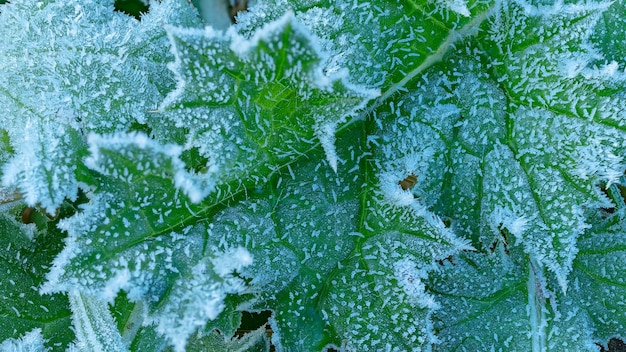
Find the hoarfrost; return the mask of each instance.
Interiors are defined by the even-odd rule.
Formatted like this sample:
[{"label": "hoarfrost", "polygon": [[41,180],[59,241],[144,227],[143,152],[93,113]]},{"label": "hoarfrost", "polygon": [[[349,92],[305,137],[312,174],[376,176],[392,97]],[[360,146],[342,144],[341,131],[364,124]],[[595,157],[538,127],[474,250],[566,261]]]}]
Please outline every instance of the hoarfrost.
[{"label": "hoarfrost", "polygon": [[0,351],[5,352],[44,352],[50,350],[44,346],[43,341],[43,337],[41,333],[41,329],[34,329],[23,336],[19,338],[8,339],[3,341],[0,345]]},{"label": "hoarfrost", "polygon": [[252,258],[249,252],[242,248],[237,248],[229,252],[218,254],[212,258],[210,263],[200,262],[191,268],[190,277],[182,278],[176,281],[171,289],[171,298],[163,307],[156,310],[150,320],[156,324],[156,330],[168,338],[177,352],[183,352],[188,339],[192,333],[206,325],[207,321],[216,319],[224,308],[224,301],[227,294],[242,294],[246,288],[244,281],[231,274],[241,270],[252,263]]},{"label": "hoarfrost", "polygon": [[467,2],[464,0],[439,0],[438,2],[450,10],[455,12],[463,16],[470,16],[471,14],[467,6]]},{"label": "hoarfrost", "polygon": [[99,351],[126,352],[128,349],[119,332],[116,324],[109,311],[107,303],[89,295],[82,294],[76,291],[70,291],[68,294],[72,312],[73,327],[76,334],[76,340],[74,346],[69,348],[81,351]]},{"label": "hoarfrost", "polygon": [[[136,161],[146,164],[139,164],[142,169],[138,171],[149,172],[155,168],[168,167],[168,173],[173,175],[173,184],[187,195],[193,203],[197,203],[215,190],[215,179],[216,167],[206,170],[201,174],[188,172],[180,157],[182,150],[181,146],[170,144],[162,145],[140,133],[131,133],[127,134],[120,133],[118,134],[101,136],[92,133],[88,137],[90,156],[85,159],[85,165],[94,170],[108,174],[129,172],[122,170],[116,170],[114,165],[110,164],[111,160],[106,157],[101,156],[101,150],[118,152],[123,156],[132,158],[133,154],[126,152],[136,149],[143,150],[158,156],[151,160],[145,159]],[[158,162],[161,158],[165,159],[162,165]]]},{"label": "hoarfrost", "polygon": [[[321,63],[327,60],[328,54],[322,51],[317,38],[288,11],[286,14],[256,31],[248,38],[241,35],[232,27],[224,32],[208,27],[203,30],[168,27],[168,33],[176,60],[170,67],[177,77],[177,88],[169,94],[160,106],[166,117],[178,128],[194,126],[186,132],[185,149],[196,148],[207,160],[207,167],[216,171],[217,178],[224,181],[254,179],[264,180],[267,174],[276,167],[275,162],[293,160],[317,142],[323,146],[331,168],[335,169],[338,163],[334,145],[335,133],[338,127],[344,124],[378,92],[349,83],[345,70],[324,73]],[[309,103],[321,100],[328,103],[319,105]]]},{"label": "hoarfrost", "polygon": [[[28,205],[39,204],[52,215],[65,198],[76,199],[81,160],[85,150],[83,136],[91,132],[101,133],[127,130],[133,122],[145,123],[149,110],[155,108],[173,82],[163,63],[167,60],[168,53],[160,49],[166,39],[161,22],[193,25],[192,8],[183,1],[169,0],[154,5],[154,12],[140,22],[114,9],[113,4],[94,1],[70,0],[72,1],[43,3],[32,1],[13,2],[3,5],[0,14],[0,29],[7,34],[0,50],[0,103],[3,124],[15,153],[4,168],[2,183],[7,187],[14,187],[23,194]],[[177,10],[176,18],[172,12],[173,8]]]}]

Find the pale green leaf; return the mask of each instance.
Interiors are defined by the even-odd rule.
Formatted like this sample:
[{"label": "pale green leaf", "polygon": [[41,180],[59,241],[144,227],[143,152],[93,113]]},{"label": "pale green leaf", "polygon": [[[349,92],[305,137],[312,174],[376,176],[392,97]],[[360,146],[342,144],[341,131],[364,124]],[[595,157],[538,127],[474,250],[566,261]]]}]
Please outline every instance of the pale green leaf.
[{"label": "pale green leaf", "polygon": [[70,346],[69,351],[100,351],[123,352],[128,350],[117,328],[105,302],[93,296],[85,295],[75,291],[68,294],[73,316],[73,327],[76,334],[76,340],[73,346]]},{"label": "pale green leaf", "polygon": [[[446,62],[434,67],[403,96],[378,109],[381,129],[388,128],[392,149],[388,150],[398,160],[387,170],[396,179],[413,172],[421,182],[413,190],[425,206],[450,219],[453,229],[472,239],[476,246],[487,251],[505,228],[514,238],[506,239],[510,244],[521,245],[528,254],[550,269],[564,290],[567,286],[567,277],[577,252],[576,239],[588,227],[582,211],[589,207],[606,207],[611,205],[599,186],[616,182],[624,170],[622,141],[626,136],[620,122],[626,117],[622,100],[605,95],[613,90],[614,81],[599,69],[583,66],[578,74],[564,69],[563,62],[586,55],[581,26],[590,24],[605,7],[567,5],[564,12],[549,7],[542,11],[525,9],[515,3],[504,6],[483,26],[488,45],[478,40],[468,43],[468,50],[478,55],[479,62],[470,55],[460,53],[449,58]],[[557,29],[544,38],[540,31],[554,25]],[[572,46],[572,52],[563,52],[562,42]],[[515,30],[521,34],[509,38]],[[532,35],[522,35],[528,29]]]},{"label": "pale green leaf", "polygon": [[253,3],[249,11],[239,14],[236,26],[237,30],[249,36],[257,28],[268,21],[279,18],[285,11],[293,10],[297,18],[314,31],[321,40],[321,45],[332,54],[323,63],[325,70],[331,72],[347,68],[356,82],[391,93],[399,89],[408,81],[439,60],[449,51],[454,49],[455,43],[475,32],[477,26],[485,19],[493,5],[491,1],[466,1],[461,0],[439,1],[404,1],[388,2],[378,0],[374,1],[274,0],[261,0]]},{"label": "pale green leaf", "polygon": [[40,329],[34,329],[18,339],[13,338],[5,340],[0,344],[0,351],[5,352],[42,352],[50,350],[44,346],[43,339]]},{"label": "pale green leaf", "polygon": [[75,199],[78,192],[78,181],[82,172],[81,158],[86,155],[83,136],[91,132],[127,131],[134,122],[145,123],[149,110],[154,109],[174,84],[173,77],[165,67],[171,56],[164,48],[167,40],[163,26],[164,22],[189,26],[194,25],[192,8],[183,1],[173,0],[153,5],[154,13],[147,16],[141,22],[114,9],[112,2],[101,0],[79,1],[37,1],[23,0],[4,5],[0,14],[0,30],[3,34],[3,43],[0,47],[0,97],[2,128],[6,130],[15,153],[4,167],[2,182],[5,186],[18,188],[29,206],[40,204],[50,213],[54,213],[65,198]]},{"label": "pale green leaf", "polygon": [[208,160],[204,170],[207,176],[228,183],[252,180],[256,182],[266,181],[268,174],[293,159],[301,156],[317,144],[322,144],[331,168],[336,169],[338,161],[334,149],[335,131],[376,93],[351,84],[346,78],[345,72],[326,73],[320,64],[328,54],[322,51],[316,37],[291,14],[287,13],[281,18],[258,29],[249,40],[231,29],[225,32],[217,31],[210,27],[200,30],[169,27],[168,31],[176,60],[172,68],[177,75],[178,87],[164,101],[160,108],[176,127],[186,131],[185,148],[196,148]]},{"label": "pale green leaf", "polygon": [[250,263],[252,259],[243,248],[234,248],[225,252],[207,252],[205,243],[206,227],[203,223],[195,224],[197,218],[210,207],[195,205],[173,184],[185,178],[186,173],[178,157],[181,148],[172,145],[162,146],[140,134],[129,135],[90,136],[91,157],[85,163],[97,173],[93,176],[94,187],[88,203],[83,205],[81,212],[61,222],[60,227],[69,233],[65,248],[55,260],[42,291],[52,292],[80,290],[81,294],[92,295],[104,301],[112,301],[120,290],[125,290],[132,301],[147,301],[149,321],[154,322],[159,333],[165,335],[178,351],[182,351],[189,335],[208,321],[217,317],[224,307],[226,294],[243,292],[244,282],[231,274]]},{"label": "pale green leaf", "polygon": [[626,322],[623,317],[624,293],[623,275],[626,270],[623,263],[624,240],[623,217],[614,216],[609,223],[597,225],[582,235],[579,241],[580,250],[577,258],[574,262],[567,295],[558,290],[552,292],[550,280],[544,277],[543,270],[519,251],[512,251],[505,256],[502,243],[497,244],[499,254],[490,255],[471,253],[455,256],[443,262],[441,268],[427,284],[442,307],[435,314],[437,321],[435,328],[441,341],[436,350],[447,351],[475,351],[479,350],[524,351],[598,351],[598,344],[605,345],[610,338],[623,335]]},{"label": "pale green leaf", "polygon": [[[67,346],[72,339],[74,334],[70,329],[71,323],[70,319],[71,315],[67,297],[61,294],[47,295],[41,295],[38,290],[43,281],[49,264],[60,249],[60,235],[59,231],[46,232],[37,230],[34,224],[25,225],[17,222],[14,217],[15,212],[19,212],[25,207],[19,206],[9,209],[5,206],[4,213],[0,215],[0,260],[2,267],[0,278],[0,290],[2,297],[0,305],[0,341],[25,336],[35,337],[34,331],[39,331],[40,337],[45,341],[43,347],[51,349],[61,349]],[[18,341],[6,342],[7,346],[13,346]],[[22,342],[30,341],[36,343],[30,338],[23,337]]]},{"label": "pale green leaf", "polygon": [[221,250],[227,250],[231,246],[245,246],[255,259],[252,265],[243,269],[241,275],[250,278],[251,290],[258,296],[248,304],[253,310],[272,309],[272,342],[284,350],[295,348],[305,351],[319,350],[328,345],[353,349],[382,348],[419,350],[436,340],[430,329],[430,312],[437,305],[425,291],[422,281],[437,260],[469,247],[447,230],[442,222],[425,209],[421,209],[412,196],[409,204],[399,205],[385,199],[377,177],[366,178],[362,175],[372,175],[364,163],[367,153],[352,144],[362,139],[364,130],[359,125],[342,134],[338,141],[338,154],[343,161],[337,174],[315,159],[290,165],[272,181],[272,187],[237,205],[216,214],[210,225],[209,240]]}]

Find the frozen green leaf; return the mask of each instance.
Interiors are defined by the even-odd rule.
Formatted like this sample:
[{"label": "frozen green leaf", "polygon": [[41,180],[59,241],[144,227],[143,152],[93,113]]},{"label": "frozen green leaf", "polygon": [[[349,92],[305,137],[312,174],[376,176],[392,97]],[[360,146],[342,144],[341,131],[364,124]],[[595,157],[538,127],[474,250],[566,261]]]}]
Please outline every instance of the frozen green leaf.
[{"label": "frozen green leaf", "polygon": [[[625,246],[623,218],[613,217],[609,223],[599,224],[582,235],[579,241],[580,252],[574,262],[567,294],[549,289],[551,284],[544,274],[544,270],[517,250],[504,255],[502,242],[496,245],[501,252],[497,255],[467,253],[442,262],[441,268],[428,285],[442,307],[435,314],[437,322],[435,328],[441,341],[436,350],[474,351],[490,349],[512,351],[599,351],[598,344],[603,345],[612,337],[621,336],[626,324],[623,318],[624,294],[623,274],[626,270],[621,259]],[[459,316],[457,311],[463,311],[465,315]]]},{"label": "frozen green leaf", "polygon": [[274,311],[270,321],[273,331],[272,342],[284,350],[295,348],[305,351],[319,350],[329,345],[358,350],[368,348],[416,349],[427,346],[436,340],[430,329],[430,313],[437,305],[424,290],[423,280],[436,261],[468,247],[465,242],[457,238],[430,212],[421,208],[413,198],[406,204],[396,204],[391,200],[386,200],[377,177],[364,178],[375,173],[363,172],[367,153],[352,143],[363,139],[362,124],[340,135],[338,152],[339,160],[343,160],[337,174],[315,159],[290,165],[272,181],[272,188],[239,204],[216,214],[209,227],[209,238],[219,251],[234,246],[245,246],[256,260],[240,273],[250,279],[251,290],[258,296],[250,302],[248,309]]},{"label": "frozen green leaf", "polygon": [[623,338],[626,330],[626,318],[623,313],[626,302],[626,285],[624,281],[624,275],[626,271],[626,264],[623,258],[626,251],[626,236],[623,207],[621,213],[606,223],[596,225],[589,231],[582,235],[579,241],[579,253],[573,265],[572,276],[570,280],[572,284],[567,296],[562,299],[562,305],[577,306],[584,310],[595,340],[602,344],[614,337],[618,336]]},{"label": "frozen green leaf", "polygon": [[[189,1],[179,0],[152,1],[140,20],[115,11],[112,0],[15,0],[0,7],[0,107],[1,215],[6,273],[0,276],[5,306],[2,348],[93,349],[144,351],[222,350],[341,351],[613,351],[624,341],[624,273],[626,85],[624,50],[624,1],[465,0],[367,1],[288,0],[220,1],[204,29]],[[268,312],[270,329],[242,326],[242,315]],[[16,223],[22,203],[27,203],[22,224]],[[71,313],[63,293],[72,295]]]},{"label": "frozen green leaf", "polygon": [[442,59],[443,55],[455,48],[455,44],[465,37],[474,34],[478,25],[488,16],[490,9],[495,5],[490,1],[465,1],[461,0],[427,1],[429,0],[388,2],[378,0],[374,1],[274,0],[263,0],[254,2],[249,11],[239,15],[235,27],[248,36],[254,30],[270,20],[279,18],[286,10],[293,10],[297,18],[310,28],[321,40],[321,46],[331,53],[323,63],[325,70],[331,72],[347,68],[355,82],[382,89],[387,95],[403,88],[404,84],[433,64]]},{"label": "frozen green leaf", "polygon": [[172,67],[178,79],[177,89],[164,100],[160,109],[177,127],[186,130],[185,148],[197,148],[201,154],[208,159],[205,169],[206,174],[227,183],[252,179],[256,182],[266,181],[269,173],[293,159],[301,156],[317,144],[322,144],[331,168],[336,169],[338,161],[334,148],[335,132],[343,124],[373,96],[376,92],[350,84],[344,72],[326,73],[320,64],[329,55],[321,50],[317,38],[291,14],[287,14],[257,30],[249,40],[231,29],[223,33],[207,26],[204,30],[170,27],[168,31],[176,60]]},{"label": "frozen green leaf", "polygon": [[[0,277],[0,290],[2,298],[0,305],[0,341],[5,341],[2,347],[23,343],[28,345],[39,344],[35,336],[41,337],[44,347],[50,349],[62,349],[68,346],[74,335],[70,328],[71,323],[70,319],[71,313],[67,298],[62,294],[46,295],[41,295],[38,290],[43,281],[49,264],[59,250],[60,244],[60,233],[56,231],[49,233],[38,231],[33,224],[25,225],[17,222],[12,215],[17,209],[18,213],[23,207],[12,208],[10,213],[5,206],[4,212],[0,217],[0,261],[2,265],[2,273]],[[8,342],[4,340],[16,338],[22,336],[21,341]],[[23,347],[24,352],[29,349]]]},{"label": "frozen green leaf", "polygon": [[188,351],[193,352],[213,351],[216,352],[265,352],[269,351],[269,342],[266,336],[266,330],[264,326],[247,333],[240,337],[228,338],[216,332],[212,332],[204,336],[197,336],[189,340]]},{"label": "frozen green leaf", "polygon": [[18,339],[11,338],[3,341],[0,345],[0,351],[13,352],[43,352],[49,350],[44,346],[43,339],[40,329],[35,329],[30,332],[26,334]]},{"label": "frozen green leaf", "polygon": [[[626,14],[626,2],[622,1],[613,1],[607,11],[603,12],[593,31],[592,36],[593,41],[603,53],[603,59],[609,62],[616,68],[623,70],[626,66],[626,17],[623,15]],[[598,63],[603,65],[603,62]]]},{"label": "frozen green leaf", "polygon": [[82,351],[100,351],[123,352],[127,351],[126,346],[109,311],[107,304],[101,300],[93,296],[84,295],[75,291],[68,294],[73,316],[73,325],[76,335],[76,340],[73,346],[70,346],[69,350]]},{"label": "frozen green leaf", "polygon": [[184,350],[186,339],[192,332],[218,316],[224,307],[226,294],[243,292],[244,282],[231,274],[250,263],[252,259],[247,251],[241,248],[233,248],[226,252],[206,252],[206,226],[201,223],[193,225],[198,217],[210,207],[190,203],[190,199],[177,189],[175,182],[184,183],[187,174],[178,158],[180,148],[172,145],[162,146],[140,134],[103,136],[92,135],[89,139],[91,155],[85,162],[95,173],[92,179],[93,187],[89,202],[83,205],[81,212],[62,221],[59,226],[68,233],[65,248],[55,260],[42,292],[72,292],[79,289],[82,294],[91,295],[106,302],[112,301],[120,290],[125,290],[132,301],[146,301],[148,305],[149,321],[155,323],[158,332],[166,336],[178,351]]},{"label": "frozen green leaf", "polygon": [[83,136],[91,132],[127,131],[133,122],[145,123],[150,110],[156,108],[165,95],[174,85],[174,78],[165,67],[171,56],[165,48],[167,41],[163,25],[167,23],[191,26],[195,24],[191,7],[183,1],[172,0],[152,4],[153,11],[140,22],[130,16],[114,11],[113,2],[101,0],[43,1],[19,0],[3,6],[0,15],[0,31],[4,32],[0,53],[0,97],[2,128],[6,130],[15,153],[4,167],[2,181],[4,186],[18,188],[29,206],[40,204],[50,213],[54,213],[65,198],[74,199],[77,195],[79,177],[84,170],[80,159],[86,155]]},{"label": "frozen green leaf", "polygon": [[[619,73],[614,77],[599,68],[581,66],[580,75],[564,69],[563,63],[571,62],[572,56],[583,57],[588,54],[582,41],[587,37],[580,33],[582,26],[593,24],[605,5],[581,7],[566,5],[564,11],[548,7],[543,11],[526,9],[515,3],[504,5],[484,25],[485,44],[481,35],[467,44],[469,52],[450,56],[446,62],[434,67],[410,88],[410,92],[379,108],[378,113],[384,141],[389,137],[390,144],[386,152],[394,155],[395,160],[388,170],[396,180],[412,172],[419,181],[413,191],[423,204],[451,221],[453,229],[472,239],[475,245],[487,251],[506,231],[510,245],[522,245],[525,251],[553,273],[564,290],[567,286],[567,277],[577,252],[576,239],[588,226],[582,211],[588,207],[611,207],[599,186],[617,182],[624,169],[622,141],[626,136],[621,125],[625,115],[624,101],[608,95],[621,82]],[[571,46],[571,51],[565,51],[561,42]],[[550,36],[542,35],[549,27],[552,31]]]}]

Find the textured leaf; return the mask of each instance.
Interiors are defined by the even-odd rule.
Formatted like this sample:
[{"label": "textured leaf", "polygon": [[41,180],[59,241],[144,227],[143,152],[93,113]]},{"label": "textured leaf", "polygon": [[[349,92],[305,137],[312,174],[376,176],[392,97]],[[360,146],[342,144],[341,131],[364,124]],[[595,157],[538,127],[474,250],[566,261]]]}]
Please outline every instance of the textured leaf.
[{"label": "textured leaf", "polygon": [[360,125],[339,138],[339,160],[344,160],[336,175],[323,162],[307,161],[292,165],[274,180],[272,189],[217,214],[210,223],[209,242],[219,246],[216,250],[228,250],[229,246],[245,246],[256,259],[252,265],[243,269],[242,275],[251,279],[250,284],[258,296],[251,304],[252,309],[270,309],[274,311],[271,321],[273,332],[272,341],[282,350],[319,350],[328,344],[359,350],[389,348],[396,350],[418,349],[436,340],[430,330],[429,313],[436,305],[426,293],[421,282],[436,260],[469,247],[447,230],[439,220],[426,210],[418,211],[414,200],[402,206],[383,201],[378,178],[365,179],[360,165],[367,154],[354,146],[364,131]]},{"label": "textured leaf", "polygon": [[618,67],[623,71],[626,66],[624,58],[626,57],[626,18],[623,16],[626,11],[626,3],[623,1],[613,1],[607,11],[602,13],[602,16],[596,24],[592,36],[593,42],[597,44],[603,55],[603,59],[611,63],[609,66]]},{"label": "textured leaf", "polygon": [[626,235],[624,219],[624,210],[622,202],[621,213],[606,224],[597,225],[589,231],[582,235],[579,241],[579,254],[574,262],[571,278],[572,290],[568,292],[568,296],[563,298],[563,305],[579,306],[585,312],[596,341],[604,345],[610,338],[619,337],[624,341],[626,328],[626,316],[623,314],[626,294],[626,286],[624,282],[624,273],[626,273],[626,264],[623,259],[626,249]]},{"label": "textured leaf", "polygon": [[143,324],[145,316],[145,304],[141,301],[130,301],[125,291],[120,291],[113,302],[109,307],[110,313],[125,344],[129,347],[136,340],[137,334]]},{"label": "textured leaf", "polygon": [[0,16],[0,27],[4,39],[0,51],[0,115],[16,154],[5,166],[2,180],[5,186],[18,188],[29,206],[40,204],[50,213],[54,213],[65,198],[75,199],[78,191],[77,181],[83,171],[81,159],[86,153],[82,136],[90,132],[126,131],[136,121],[144,124],[148,110],[155,109],[174,82],[165,66],[170,56],[162,49],[166,40],[163,23],[193,25],[192,16],[185,14],[192,9],[182,1],[165,1],[162,5],[154,4],[154,11],[141,22],[114,10],[112,2],[102,0],[84,1],[45,1],[19,0],[3,6]]},{"label": "textured leaf", "polygon": [[68,296],[72,308],[73,316],[73,325],[77,338],[74,346],[71,346],[69,350],[75,349],[77,351],[104,351],[121,352],[128,351],[109,311],[106,303],[93,296],[84,295],[77,292],[70,292]]},{"label": "textured leaf", "polygon": [[18,339],[8,339],[4,341],[0,344],[0,351],[31,352],[42,352],[47,350],[43,343],[43,339],[40,329],[35,329]]},{"label": "textured leaf", "polygon": [[325,74],[320,65],[327,55],[320,50],[316,38],[290,13],[258,30],[251,39],[245,39],[232,30],[221,32],[208,27],[203,30],[170,28],[168,32],[173,45],[176,61],[172,67],[178,78],[178,88],[164,100],[161,108],[177,127],[186,129],[186,148],[195,147],[208,161],[205,167],[207,177],[216,178],[228,183],[234,180],[265,180],[270,172],[304,153],[318,143],[324,147],[330,166],[336,170],[338,161],[334,151],[335,131],[376,93],[354,86],[347,81],[343,73]]},{"label": "textured leaf", "polygon": [[[269,0],[223,2],[203,29],[188,1],[153,1],[141,20],[114,11],[112,0],[12,1],[0,9],[0,114],[0,162],[3,186],[0,190],[0,255],[6,263],[0,282],[5,309],[0,328],[2,348],[157,351],[238,350],[317,351],[613,351],[624,341],[624,275],[626,94],[624,0],[579,2],[458,0],[379,1]],[[243,314],[271,311],[269,332],[264,327],[240,337]],[[24,225],[15,222],[24,203],[29,206],[22,215]],[[70,293],[71,312],[62,293]]]},{"label": "textured leaf", "polygon": [[200,205],[192,205],[188,197],[179,192],[173,183],[183,177],[182,162],[177,158],[181,148],[174,146],[161,146],[141,134],[102,136],[95,136],[89,137],[91,154],[85,164],[98,173],[93,179],[95,188],[90,200],[79,213],[61,222],[60,227],[69,233],[65,248],[54,261],[54,265],[42,290],[48,292],[80,290],[81,294],[90,295],[105,301],[112,301],[120,289],[125,290],[133,301],[146,300],[149,305],[150,320],[156,324],[158,332],[167,336],[177,351],[183,350],[188,336],[209,319],[215,319],[222,309],[226,294],[242,292],[243,282],[230,274],[251,262],[251,258],[245,250],[235,248],[227,252],[205,252],[206,227],[202,224],[190,225],[205,208]]},{"label": "textured leaf", "polygon": [[[511,2],[489,20],[485,32],[492,45],[478,43],[489,51],[474,48],[481,62],[462,54],[451,57],[447,63],[435,68],[404,96],[380,109],[379,118],[397,126],[390,134],[395,146],[398,166],[406,167],[405,174],[413,173],[428,183],[421,189],[419,184],[414,191],[426,205],[449,217],[455,231],[460,231],[487,251],[504,229],[515,237],[504,240],[522,245],[527,253],[551,270],[563,288],[567,288],[567,277],[576,254],[576,238],[588,227],[582,212],[586,207],[609,207],[610,203],[598,186],[615,182],[625,169],[622,161],[624,132],[620,125],[625,116],[624,102],[596,92],[612,91],[613,81],[599,69],[587,68],[588,73],[567,77],[572,72],[563,72],[561,63],[568,60],[571,52],[563,53],[559,45],[542,44],[542,41],[566,42],[577,50],[581,46],[580,27],[604,8],[568,7],[564,10],[528,11]],[[532,36],[525,36],[526,22],[532,22],[531,33],[553,25],[561,26],[551,37],[532,42]],[[516,46],[499,37],[520,30],[513,40],[526,42]],[[409,166],[416,161],[427,160],[423,167]],[[508,50],[496,51],[510,44]]]},{"label": "textured leaf", "polygon": [[[0,259],[2,263],[2,273],[0,279],[0,289],[2,300],[0,306],[0,341],[5,341],[0,349],[5,350],[5,346],[15,346],[21,343],[30,346],[39,345],[38,339],[42,339],[44,348],[52,348],[61,349],[69,344],[73,338],[73,333],[70,329],[70,318],[71,314],[67,298],[62,294],[48,295],[39,295],[38,288],[43,281],[48,265],[59,250],[59,232],[43,233],[36,230],[34,224],[26,225],[18,223],[11,215],[16,210],[20,211],[23,207],[18,207],[8,212],[5,207],[4,213],[0,215]],[[21,342],[14,340],[6,340],[21,337]],[[20,347],[25,351],[30,349],[24,347]]]},{"label": "textured leaf", "polygon": [[[435,315],[439,321],[435,326],[442,343],[436,349],[446,351],[504,350],[509,351],[598,351],[598,344],[606,345],[606,341],[615,336],[623,336],[625,323],[623,315],[624,295],[623,273],[626,269],[623,264],[624,238],[623,219],[612,218],[613,224],[598,225],[581,236],[579,243],[580,251],[573,265],[569,289],[566,295],[549,289],[550,284],[543,276],[543,271],[519,251],[513,251],[508,255],[464,254],[444,262],[438,274],[428,285],[442,307]],[[460,309],[466,313],[461,317],[457,313]]]},{"label": "textured leaf", "polygon": [[246,333],[243,337],[229,339],[215,332],[209,334],[205,336],[195,338],[189,341],[188,351],[197,352],[209,351],[222,352],[264,352],[269,351],[268,347],[268,342],[265,335],[266,331],[264,326],[256,330]]},{"label": "textured leaf", "polygon": [[131,351],[150,351],[159,352],[167,350],[168,345],[166,339],[156,331],[156,327],[153,325],[146,326],[142,326],[139,330],[137,334],[130,347]]},{"label": "textured leaf", "polygon": [[268,20],[279,18],[287,9],[293,9],[297,18],[314,31],[316,35],[322,39],[321,45],[332,54],[324,62],[325,70],[331,72],[348,67],[352,78],[357,82],[391,92],[401,89],[405,83],[439,60],[463,37],[473,33],[477,25],[483,21],[488,13],[491,1],[474,1],[466,2],[462,0],[423,1],[399,1],[391,3],[383,1],[343,1],[301,0],[294,1],[282,0],[265,0],[255,2],[249,11],[238,15],[237,29],[244,33],[250,33]]}]

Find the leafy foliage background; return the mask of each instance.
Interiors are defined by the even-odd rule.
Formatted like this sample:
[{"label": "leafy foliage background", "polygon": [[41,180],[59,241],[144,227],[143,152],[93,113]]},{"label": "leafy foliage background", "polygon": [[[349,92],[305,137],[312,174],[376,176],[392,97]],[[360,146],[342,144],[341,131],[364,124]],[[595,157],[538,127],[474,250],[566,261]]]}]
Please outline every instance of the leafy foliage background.
[{"label": "leafy foliage background", "polygon": [[[594,351],[614,349],[626,332],[624,272],[625,237],[624,133],[626,129],[625,2],[442,1],[255,1],[231,18],[227,2],[162,0],[124,13],[107,0],[34,1],[16,0],[0,6],[0,129],[1,198],[0,235],[1,349],[143,351],[259,350],[426,351]],[[241,312],[271,312],[269,324],[240,336]]]}]

